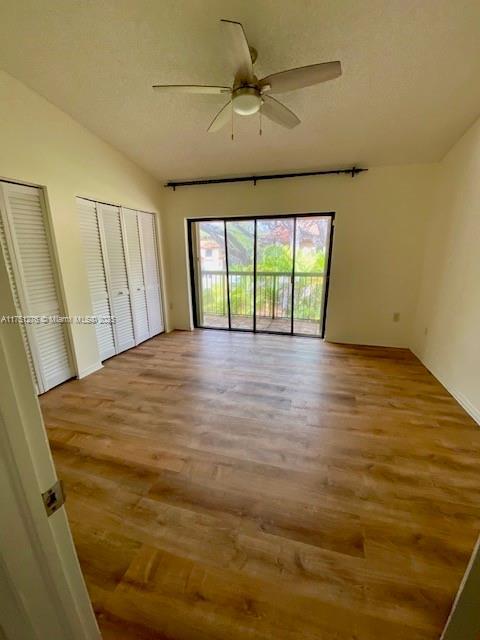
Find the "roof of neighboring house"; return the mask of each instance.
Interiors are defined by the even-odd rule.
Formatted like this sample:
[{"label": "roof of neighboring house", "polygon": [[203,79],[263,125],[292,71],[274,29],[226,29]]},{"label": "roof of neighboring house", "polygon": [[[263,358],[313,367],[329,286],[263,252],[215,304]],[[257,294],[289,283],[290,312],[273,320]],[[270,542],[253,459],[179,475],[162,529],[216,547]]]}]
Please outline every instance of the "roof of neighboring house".
[{"label": "roof of neighboring house", "polygon": [[219,244],[214,240],[202,240],[201,243],[201,249],[217,249],[219,248]]}]

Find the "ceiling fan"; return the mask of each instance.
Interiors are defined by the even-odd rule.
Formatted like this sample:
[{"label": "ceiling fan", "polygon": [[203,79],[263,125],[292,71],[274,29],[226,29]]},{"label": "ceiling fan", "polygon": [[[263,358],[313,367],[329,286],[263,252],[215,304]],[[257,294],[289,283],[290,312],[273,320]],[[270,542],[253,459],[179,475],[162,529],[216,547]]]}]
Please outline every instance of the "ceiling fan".
[{"label": "ceiling fan", "polygon": [[229,100],[216,115],[208,128],[208,132],[216,132],[228,123],[234,112],[242,116],[247,116],[258,113],[287,128],[293,128],[300,123],[299,118],[289,109],[271,95],[298,89],[330,80],[339,77],[342,73],[340,61],[326,62],[287,70],[269,75],[259,80],[254,72],[253,66],[257,58],[257,50],[249,45],[241,23],[222,19],[221,22],[227,38],[227,45],[235,72],[233,86],[189,85],[153,85],[154,90],[198,94],[216,94],[229,96]]}]

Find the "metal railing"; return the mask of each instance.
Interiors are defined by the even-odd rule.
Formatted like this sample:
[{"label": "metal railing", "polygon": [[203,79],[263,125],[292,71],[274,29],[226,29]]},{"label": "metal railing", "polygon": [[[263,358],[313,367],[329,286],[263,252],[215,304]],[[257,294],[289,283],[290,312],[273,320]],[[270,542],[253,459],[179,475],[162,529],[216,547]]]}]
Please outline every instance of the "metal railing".
[{"label": "metal railing", "polygon": [[[291,317],[292,291],[292,279],[294,282],[294,319],[320,321],[325,280],[325,272],[295,272],[294,280],[290,272],[272,272],[258,271],[256,282],[256,317],[276,319],[286,319]],[[228,315],[227,285],[227,273],[223,270],[218,271],[201,271],[202,310],[204,314],[224,316]],[[229,271],[230,309],[232,316],[252,316],[254,309],[254,271]]]}]

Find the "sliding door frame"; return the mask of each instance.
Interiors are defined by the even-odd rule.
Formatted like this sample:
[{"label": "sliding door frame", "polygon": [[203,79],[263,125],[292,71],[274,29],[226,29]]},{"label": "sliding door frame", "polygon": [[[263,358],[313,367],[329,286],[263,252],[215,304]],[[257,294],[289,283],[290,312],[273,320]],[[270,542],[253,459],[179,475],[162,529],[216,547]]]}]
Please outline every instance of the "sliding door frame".
[{"label": "sliding door frame", "polygon": [[256,328],[257,320],[256,308],[257,294],[257,276],[256,278],[257,269],[257,218],[254,218],[254,239],[253,262],[253,333],[257,333],[257,326]]},{"label": "sliding door frame", "polygon": [[[218,216],[187,218],[188,253],[189,261],[192,313],[194,327],[209,330],[232,331],[248,333],[254,333],[303,337],[323,339],[325,334],[327,311],[335,222],[335,212],[310,212],[308,213],[297,213],[262,215]],[[267,220],[284,219],[293,219],[293,238],[292,261],[291,290],[291,328],[289,332],[283,332],[257,329],[256,322],[256,295],[257,237],[257,220]],[[320,332],[317,336],[294,332],[295,280],[296,235],[297,218],[319,217],[330,218],[329,230],[326,245],[328,251],[325,275],[325,283],[322,299]],[[224,227],[228,314],[228,327],[206,327],[199,324],[199,281],[197,267],[200,267],[199,244],[195,224],[201,222],[223,222]],[[231,326],[228,253],[226,223],[230,221],[254,221],[253,276],[253,329],[246,329]]]},{"label": "sliding door frame", "polygon": [[223,221],[224,232],[225,254],[226,276],[226,292],[227,298],[228,320],[228,329],[230,330],[232,329],[231,322],[231,306],[230,291],[229,270],[228,247],[227,226],[225,218]]}]

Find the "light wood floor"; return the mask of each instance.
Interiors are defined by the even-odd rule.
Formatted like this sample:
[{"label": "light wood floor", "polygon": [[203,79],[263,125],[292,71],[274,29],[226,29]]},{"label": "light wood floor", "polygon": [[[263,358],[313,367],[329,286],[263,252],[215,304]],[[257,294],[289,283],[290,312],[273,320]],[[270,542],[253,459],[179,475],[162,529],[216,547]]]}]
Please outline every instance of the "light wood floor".
[{"label": "light wood floor", "polygon": [[105,363],[105,368],[83,380],[70,381],[40,398],[57,469],[67,488],[67,510],[81,563],[104,637],[110,640],[438,640],[480,527],[480,430],[418,360],[406,350],[330,345],[316,339],[208,331],[162,335]]}]

